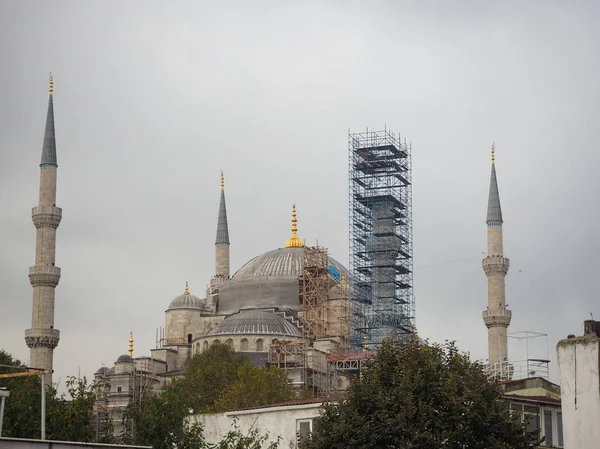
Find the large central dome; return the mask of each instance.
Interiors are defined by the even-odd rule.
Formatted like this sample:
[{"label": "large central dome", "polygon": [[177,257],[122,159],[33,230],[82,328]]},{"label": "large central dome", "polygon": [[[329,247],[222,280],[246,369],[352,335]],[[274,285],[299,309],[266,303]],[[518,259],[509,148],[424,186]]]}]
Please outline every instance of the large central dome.
[{"label": "large central dome", "polygon": [[[267,252],[252,259],[240,268],[232,277],[238,280],[257,277],[288,276],[296,278],[301,274],[306,252],[306,247],[289,247],[274,250]],[[341,276],[341,272],[347,272],[346,268],[334,259],[329,256],[330,269],[335,277]]]},{"label": "large central dome", "polygon": [[[270,251],[251,259],[236,272],[231,279],[222,286],[219,293],[218,314],[223,315],[230,315],[244,309],[276,307],[282,309],[299,310],[299,285],[298,278],[302,271],[304,260],[306,256],[307,247],[295,247],[291,246]],[[329,269],[333,277],[339,279],[342,272],[347,275],[347,269],[335,259],[329,257]]]}]

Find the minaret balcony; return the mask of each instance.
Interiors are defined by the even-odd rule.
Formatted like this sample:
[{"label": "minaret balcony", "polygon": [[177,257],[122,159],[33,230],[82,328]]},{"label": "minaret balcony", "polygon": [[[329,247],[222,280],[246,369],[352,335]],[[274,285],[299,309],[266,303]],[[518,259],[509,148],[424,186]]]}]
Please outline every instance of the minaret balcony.
[{"label": "minaret balcony", "polygon": [[37,206],[32,209],[32,218],[36,229],[43,227],[48,227],[56,229],[60,223],[62,216],[62,209],[54,206]]},{"label": "minaret balcony", "polygon": [[488,328],[497,326],[508,327],[510,323],[512,316],[512,312],[507,309],[490,309],[483,311],[482,316],[485,324]]},{"label": "minaret balcony", "polygon": [[486,276],[495,275],[501,275],[505,276],[507,274],[509,267],[509,259],[502,256],[489,256],[482,260],[482,266]]},{"label": "minaret balcony", "polygon": [[35,328],[25,330],[25,337],[26,343],[29,348],[39,347],[43,347],[53,349],[57,346],[60,338],[60,333],[57,329]]},{"label": "minaret balcony", "polygon": [[59,282],[61,274],[60,268],[55,266],[41,265],[37,265],[29,268],[29,276],[30,282],[33,287],[39,286],[43,286],[56,287]]}]

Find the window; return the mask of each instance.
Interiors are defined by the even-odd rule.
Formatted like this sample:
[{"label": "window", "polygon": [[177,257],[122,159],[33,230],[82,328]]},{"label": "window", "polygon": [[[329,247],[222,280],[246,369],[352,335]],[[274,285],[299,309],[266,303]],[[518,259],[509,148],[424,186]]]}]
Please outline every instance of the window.
[{"label": "window", "polygon": [[552,410],[544,410],[544,433],[545,437],[544,444],[546,446],[553,446],[553,437],[552,414]]},{"label": "window", "polygon": [[247,351],[248,349],[248,340],[245,338],[244,337],[241,341],[241,350],[243,351]]},{"label": "window", "polygon": [[122,392],[122,386],[117,386],[117,392]]},{"label": "window", "polygon": [[231,348],[233,348],[233,338],[232,340],[231,338],[226,340],[226,345],[230,347]]},{"label": "window", "polygon": [[187,340],[188,344],[192,343],[192,334],[190,333],[191,334],[187,334]]},{"label": "window", "polygon": [[301,419],[297,420],[297,424],[296,433],[298,442],[309,437],[312,431],[312,419]]},{"label": "window", "polygon": [[562,448],[564,444],[563,439],[563,434],[562,417],[562,413],[561,411],[557,411],[556,415],[557,419],[557,445]]},{"label": "window", "polygon": [[524,408],[524,414],[523,412],[524,421],[528,423],[526,429],[528,432],[540,429],[539,414],[539,407],[535,406],[529,406],[525,405]]},{"label": "window", "polygon": [[220,344],[220,340],[219,339],[215,339],[213,342],[213,344]]},{"label": "window", "polygon": [[260,352],[263,351],[263,347],[264,343],[263,339],[258,339],[256,342],[256,350]]},{"label": "window", "polygon": [[208,348],[208,341],[204,341],[203,346],[203,351],[206,351]]}]

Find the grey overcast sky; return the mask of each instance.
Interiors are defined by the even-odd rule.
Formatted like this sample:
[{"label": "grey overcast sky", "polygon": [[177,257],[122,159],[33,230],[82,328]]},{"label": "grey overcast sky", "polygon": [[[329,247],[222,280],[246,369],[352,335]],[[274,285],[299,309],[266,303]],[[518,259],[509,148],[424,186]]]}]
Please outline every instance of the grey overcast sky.
[{"label": "grey overcast sky", "polygon": [[[57,263],[63,274],[56,292],[55,324],[62,338],[55,352],[55,382],[80,373],[89,377],[103,363],[110,365],[126,351],[129,332],[135,333],[135,355],[149,355],[169,302],[190,282],[191,292],[201,297],[214,268],[214,244],[218,208],[220,168],[225,171],[233,271],[258,254],[282,246],[289,236],[291,204],[297,203],[300,237],[327,246],[332,256],[348,265],[347,133],[389,127],[413,143],[415,288],[418,328],[421,336],[435,341],[454,340],[477,360],[487,358],[487,332],[480,314],[487,306],[487,283],[479,261],[486,250],[486,215],[491,143],[496,141],[498,178],[504,217],[505,254],[512,261],[507,280],[507,302],[514,315],[510,330],[547,333],[549,338],[530,342],[529,357],[551,357],[553,378],[556,382],[555,343],[570,333],[580,333],[591,312],[600,319],[598,281],[598,140],[600,125],[600,2],[547,1],[307,1],[303,2],[11,1],[0,2],[0,154],[0,347],[27,361],[23,330],[30,327],[32,292],[27,275],[35,253],[35,230],[29,214],[38,201],[39,165],[47,103],[49,70],[55,78],[55,113],[59,168],[57,205],[64,209],[57,237]],[[524,343],[511,339],[510,359],[525,357]]]}]

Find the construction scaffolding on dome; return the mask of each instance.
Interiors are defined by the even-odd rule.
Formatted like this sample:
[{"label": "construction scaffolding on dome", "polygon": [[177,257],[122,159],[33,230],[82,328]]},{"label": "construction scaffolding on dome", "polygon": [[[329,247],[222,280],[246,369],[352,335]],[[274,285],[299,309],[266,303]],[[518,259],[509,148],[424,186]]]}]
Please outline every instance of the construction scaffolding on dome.
[{"label": "construction scaffolding on dome", "polygon": [[350,321],[350,346],[355,351],[376,351],[386,338],[403,341],[414,331],[413,265],[412,246],[412,193],[410,144],[389,130],[383,130],[349,134],[350,235],[351,308]]}]

